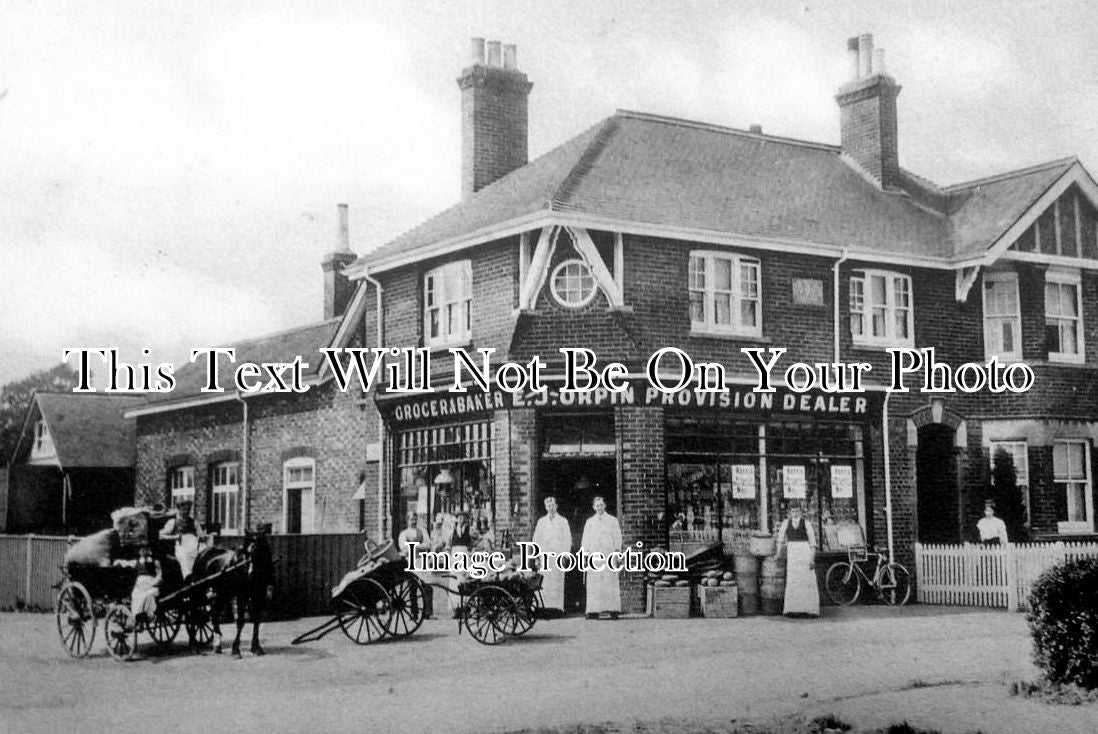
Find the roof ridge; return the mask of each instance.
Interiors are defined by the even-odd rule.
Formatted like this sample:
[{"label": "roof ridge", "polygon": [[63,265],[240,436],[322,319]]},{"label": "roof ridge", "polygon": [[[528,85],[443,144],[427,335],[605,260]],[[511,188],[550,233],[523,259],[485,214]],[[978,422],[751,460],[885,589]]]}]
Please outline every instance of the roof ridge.
[{"label": "roof ridge", "polygon": [[232,340],[236,346],[259,343],[265,341],[278,337],[324,326],[334,323],[338,323],[342,321],[342,316],[313,322],[308,324],[288,328],[254,337],[251,337],[240,340]]},{"label": "roof ridge", "polygon": [[812,148],[837,153],[842,151],[840,146],[788,137],[754,132],[711,123],[631,110],[617,109],[615,116],[692,128],[785,144]]},{"label": "roof ridge", "polygon": [[558,186],[549,199],[549,208],[554,210],[568,199],[581,179],[589,172],[598,158],[605,149],[610,140],[620,127],[616,115],[605,118],[598,124],[599,128],[568,173]]},{"label": "roof ridge", "polygon": [[1079,161],[1076,155],[1063,158],[1018,169],[1004,172],[943,187],[942,190],[947,193],[953,193],[961,189],[997,182],[1011,178],[1030,174],[1068,164],[1073,164]]}]

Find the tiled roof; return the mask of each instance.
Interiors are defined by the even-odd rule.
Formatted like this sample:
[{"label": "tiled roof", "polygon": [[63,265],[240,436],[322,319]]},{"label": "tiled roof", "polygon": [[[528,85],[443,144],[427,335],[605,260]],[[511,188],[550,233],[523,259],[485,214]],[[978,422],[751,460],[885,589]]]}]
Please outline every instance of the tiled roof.
[{"label": "tiled roof", "polygon": [[[320,348],[329,346],[339,326],[340,319],[336,318],[241,342],[222,345],[235,349],[236,362],[232,363],[222,355],[218,363],[218,382],[228,395],[234,393],[233,372],[243,362],[289,362],[299,355],[309,366],[303,371],[306,379],[315,376],[322,362]],[[222,393],[202,393],[200,389],[206,385],[206,360],[200,359],[198,363],[189,363],[178,365],[175,373],[176,385],[172,391],[148,394],[146,405],[161,405],[215,396]]]},{"label": "tiled roof", "polygon": [[990,246],[1032,206],[1035,201],[1076,163],[1076,158],[1069,158],[997,176],[952,186],[947,189],[956,205],[950,217],[952,243],[955,257],[959,258],[980,255]]},{"label": "tiled roof", "polygon": [[38,408],[47,426],[56,451],[59,464],[64,468],[83,467],[133,467],[135,463],[136,444],[135,420],[123,418],[124,411],[140,405],[144,400],[139,396],[102,395],[97,393],[37,393],[35,397]]},{"label": "tiled roof", "polygon": [[902,191],[883,191],[842,154],[838,147],[622,110],[570,141],[468,197],[456,205],[363,257],[360,263],[379,270],[423,256],[440,243],[465,239],[537,212],[581,215],[603,220],[725,236],[761,237],[947,262],[969,256],[994,242],[1072,162],[1062,161],[944,189],[905,171]]}]

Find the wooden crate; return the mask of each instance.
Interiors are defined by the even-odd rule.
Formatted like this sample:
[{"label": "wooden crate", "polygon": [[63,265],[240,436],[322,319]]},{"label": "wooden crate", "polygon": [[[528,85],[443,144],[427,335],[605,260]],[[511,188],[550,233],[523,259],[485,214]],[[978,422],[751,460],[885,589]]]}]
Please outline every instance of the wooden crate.
[{"label": "wooden crate", "polygon": [[723,586],[713,587],[701,587],[701,609],[704,617],[723,618],[734,618],[738,616],[738,589],[735,585]]},{"label": "wooden crate", "polygon": [[648,586],[648,610],[651,617],[661,619],[684,619],[689,617],[690,607],[691,587],[687,586],[681,587],[664,587]]}]

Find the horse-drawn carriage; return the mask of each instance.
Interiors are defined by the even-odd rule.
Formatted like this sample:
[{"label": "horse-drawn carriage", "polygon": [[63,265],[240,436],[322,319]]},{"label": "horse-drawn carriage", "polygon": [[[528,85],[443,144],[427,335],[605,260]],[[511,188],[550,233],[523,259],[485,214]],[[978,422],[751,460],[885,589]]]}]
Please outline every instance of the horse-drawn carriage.
[{"label": "horse-drawn carriage", "polygon": [[[57,628],[62,645],[72,657],[83,658],[90,653],[101,619],[107,650],[116,659],[131,660],[136,652],[139,632],[147,632],[160,649],[171,645],[181,628],[185,628],[192,645],[207,645],[219,630],[218,592],[223,591],[227,582],[250,568],[251,560],[248,554],[211,547],[201,552],[193,574],[185,580],[173,552],[174,542],[159,540],[159,531],[172,515],[141,509],[127,508],[114,513],[114,527],[85,538],[70,549],[66,556],[56,607]],[[131,604],[138,571],[134,562],[142,546],[147,546],[162,570],[154,611],[150,614],[134,614]]]},{"label": "horse-drawn carriage", "polygon": [[[449,586],[428,582],[409,570],[405,561],[390,542],[373,550],[331,590],[334,616],[318,627],[303,633],[292,644],[315,641],[337,628],[356,644],[365,645],[391,638],[404,638],[418,630],[427,614],[425,587],[429,585],[448,593],[454,593]],[[488,645],[499,644],[509,637],[523,635],[534,626],[541,606],[540,590],[542,577],[538,574],[528,575],[509,570],[479,579],[467,579],[458,584],[458,632],[464,627],[476,641]]]}]

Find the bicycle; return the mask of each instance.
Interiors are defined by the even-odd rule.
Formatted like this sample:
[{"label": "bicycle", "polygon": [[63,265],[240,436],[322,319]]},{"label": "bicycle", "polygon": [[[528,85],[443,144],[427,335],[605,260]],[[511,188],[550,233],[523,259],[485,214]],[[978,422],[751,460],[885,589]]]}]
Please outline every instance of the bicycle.
[{"label": "bicycle", "polygon": [[[853,546],[848,549],[848,560],[836,562],[828,568],[825,578],[825,588],[829,597],[835,604],[846,606],[854,604],[860,596],[863,582],[876,590],[878,595],[886,604],[894,606],[904,605],[909,601],[911,593],[911,582],[910,575],[906,568],[900,564],[886,561],[886,556],[878,551],[870,552],[866,546]],[[876,556],[876,567],[871,577],[861,566],[869,561],[870,556]]]}]

